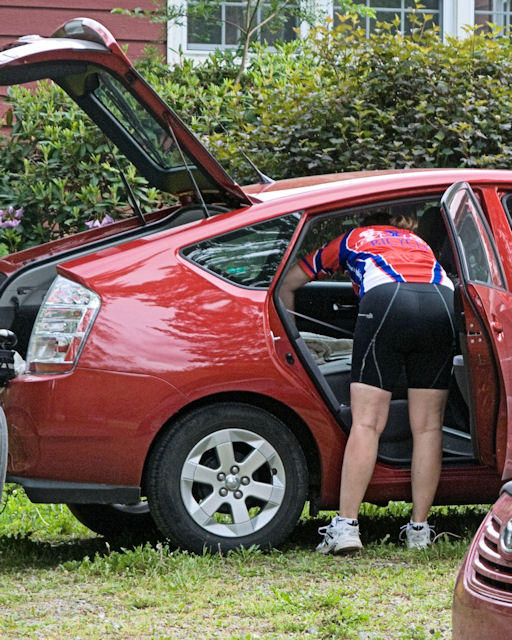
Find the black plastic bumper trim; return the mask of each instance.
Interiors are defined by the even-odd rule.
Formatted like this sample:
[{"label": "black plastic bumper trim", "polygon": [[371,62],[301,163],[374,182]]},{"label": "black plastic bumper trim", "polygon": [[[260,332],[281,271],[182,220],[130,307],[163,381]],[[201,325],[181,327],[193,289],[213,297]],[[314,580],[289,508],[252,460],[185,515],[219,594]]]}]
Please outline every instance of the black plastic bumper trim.
[{"label": "black plastic bumper trim", "polygon": [[139,486],[124,486],[90,483],[67,482],[7,475],[6,482],[19,484],[23,487],[29,499],[34,503],[64,503],[87,504],[135,504],[140,502],[141,490]]}]

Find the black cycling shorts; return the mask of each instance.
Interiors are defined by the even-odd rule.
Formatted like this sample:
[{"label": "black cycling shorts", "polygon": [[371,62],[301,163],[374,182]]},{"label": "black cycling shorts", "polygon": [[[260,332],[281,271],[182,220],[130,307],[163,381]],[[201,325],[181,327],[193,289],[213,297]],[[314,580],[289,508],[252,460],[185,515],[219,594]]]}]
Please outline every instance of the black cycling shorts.
[{"label": "black cycling shorts", "polygon": [[391,283],[376,286],[364,294],[360,303],[354,337],[351,381],[363,383],[391,391],[405,368],[408,388],[448,389],[451,375],[455,335],[453,309],[453,291],[446,286],[426,283]]}]

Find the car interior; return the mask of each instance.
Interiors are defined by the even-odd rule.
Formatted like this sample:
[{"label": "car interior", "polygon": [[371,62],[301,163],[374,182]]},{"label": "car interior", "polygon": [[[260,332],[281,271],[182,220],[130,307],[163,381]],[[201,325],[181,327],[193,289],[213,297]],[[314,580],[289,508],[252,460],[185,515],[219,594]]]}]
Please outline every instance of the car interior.
[{"label": "car interior", "polygon": [[[282,317],[295,345],[299,359],[309,372],[318,391],[337,419],[342,429],[348,434],[351,426],[350,397],[350,378],[352,339],[358,308],[357,297],[346,274],[336,273],[328,279],[311,281],[295,292],[294,322],[282,303],[278,302]],[[331,213],[307,225],[303,232],[293,259],[293,263],[330,240],[361,224],[371,215],[397,213],[402,209],[415,210],[418,218],[417,234],[427,242],[455,285],[457,305],[458,278],[453,251],[440,207],[440,201],[432,199],[383,204],[379,207]],[[476,460],[470,432],[468,379],[460,344],[456,344],[453,373],[443,427],[443,463],[467,463]],[[403,466],[410,466],[412,454],[412,439],[408,417],[407,384],[404,371],[393,389],[388,422],[379,442],[378,459],[382,462]]]}]

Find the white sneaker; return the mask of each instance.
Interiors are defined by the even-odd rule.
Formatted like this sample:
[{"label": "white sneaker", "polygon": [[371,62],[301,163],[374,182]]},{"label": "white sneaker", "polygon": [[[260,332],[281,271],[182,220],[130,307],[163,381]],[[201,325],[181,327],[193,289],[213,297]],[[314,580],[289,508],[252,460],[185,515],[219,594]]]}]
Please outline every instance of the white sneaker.
[{"label": "white sneaker", "polygon": [[329,525],[318,529],[319,534],[324,536],[323,540],[315,549],[322,554],[336,553],[342,551],[354,551],[362,548],[357,520],[348,520],[335,516]]},{"label": "white sneaker", "polygon": [[409,548],[424,549],[430,545],[435,534],[434,529],[426,522],[420,522],[416,523],[411,521],[401,527],[399,538],[402,542],[405,540]]}]

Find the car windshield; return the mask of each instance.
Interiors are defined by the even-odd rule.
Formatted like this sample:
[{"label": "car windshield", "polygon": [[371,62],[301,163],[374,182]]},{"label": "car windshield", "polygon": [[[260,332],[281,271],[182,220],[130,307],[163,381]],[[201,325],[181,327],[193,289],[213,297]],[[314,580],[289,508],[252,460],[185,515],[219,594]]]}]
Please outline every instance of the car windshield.
[{"label": "car windshield", "polygon": [[125,86],[108,73],[101,72],[97,73],[98,85],[92,95],[103,105],[118,122],[137,142],[148,155],[164,169],[169,169],[174,167],[183,166],[182,157],[168,131],[162,127],[138,100],[128,90]]}]

